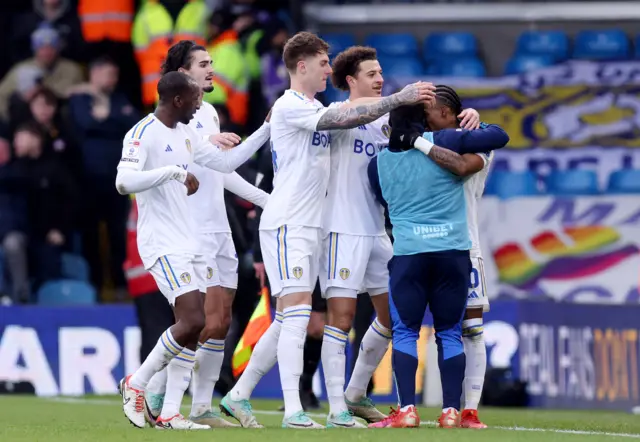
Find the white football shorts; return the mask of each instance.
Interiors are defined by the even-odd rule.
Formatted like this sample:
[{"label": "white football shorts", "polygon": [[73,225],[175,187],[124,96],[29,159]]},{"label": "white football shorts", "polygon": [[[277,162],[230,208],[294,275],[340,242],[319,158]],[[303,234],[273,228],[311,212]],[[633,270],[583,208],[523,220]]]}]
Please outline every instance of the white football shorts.
[{"label": "white football shorts", "polygon": [[259,235],[262,254],[265,268],[273,296],[277,297],[298,292],[313,292],[318,277],[320,249],[321,229],[313,227],[285,225],[275,230],[260,230]]},{"label": "white football shorts", "polygon": [[354,297],[358,293],[366,291],[372,296],[388,293],[388,282],[389,278],[388,263],[393,256],[393,249],[391,241],[388,235],[372,236],[365,236],[336,233],[329,233],[323,240],[322,254],[320,264],[321,268],[320,279],[323,297],[326,297],[328,287],[334,287],[355,290]]},{"label": "white football shorts", "polygon": [[218,232],[216,233],[203,233],[198,235],[198,239],[200,250],[204,257],[206,262],[206,288],[211,287],[220,286],[232,289],[237,289],[238,281],[238,260],[236,251],[231,233],[227,232]]},{"label": "white football shorts", "polygon": [[470,286],[468,292],[467,308],[482,308],[484,312],[488,312],[490,308],[487,294],[484,270],[483,261],[481,257],[471,257],[472,269],[470,277]]},{"label": "white football shorts", "polygon": [[206,286],[205,278],[206,274],[206,263],[203,255],[179,254],[171,254],[160,257],[149,270],[162,294],[166,297],[170,304],[174,307],[176,298],[181,295],[193,291],[206,292]]}]

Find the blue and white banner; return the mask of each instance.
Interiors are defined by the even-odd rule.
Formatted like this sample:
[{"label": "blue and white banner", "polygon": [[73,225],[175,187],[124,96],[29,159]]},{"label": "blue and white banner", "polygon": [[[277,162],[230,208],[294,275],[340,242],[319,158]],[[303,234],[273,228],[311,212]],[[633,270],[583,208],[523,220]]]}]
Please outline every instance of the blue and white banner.
[{"label": "blue and white banner", "polygon": [[[570,61],[559,65],[519,75],[490,78],[467,79],[457,78],[426,78],[436,84],[447,84],[455,87],[463,101],[464,107],[473,107],[479,111],[483,121],[500,125],[509,133],[511,140],[508,146],[496,153],[496,167],[512,170],[530,169],[545,175],[549,170],[583,168],[597,171],[603,185],[611,171],[624,167],[640,168],[640,74],[640,61],[610,62]],[[425,78],[386,78],[385,93],[390,93],[413,81]]]},{"label": "blue and white banner", "polygon": [[[561,408],[601,408],[626,409],[639,403],[639,380],[640,306],[607,306],[525,301],[495,301],[486,317],[485,330],[489,366],[512,366],[516,375],[527,382],[533,406]],[[136,325],[133,306],[105,306],[66,308],[32,307],[0,307],[0,381],[30,381],[39,395],[115,394],[117,390],[117,383],[124,374],[133,372],[139,365],[139,331]],[[392,403],[396,400],[389,351],[375,375],[374,401]],[[255,390],[254,398],[281,398],[281,392],[277,366],[266,375]],[[419,347],[420,362],[417,387],[421,391],[424,367],[437,362],[426,360],[426,342],[432,332],[431,319],[426,315]]]}]

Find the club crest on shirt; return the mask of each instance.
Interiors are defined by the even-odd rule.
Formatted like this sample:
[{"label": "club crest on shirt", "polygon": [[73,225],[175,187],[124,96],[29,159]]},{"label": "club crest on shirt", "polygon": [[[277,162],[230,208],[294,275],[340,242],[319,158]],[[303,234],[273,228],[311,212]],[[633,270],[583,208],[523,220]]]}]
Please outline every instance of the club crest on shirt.
[{"label": "club crest on shirt", "polygon": [[344,280],[348,279],[350,275],[350,270],[346,268],[341,268],[339,271],[339,273],[340,277]]},{"label": "club crest on shirt", "polygon": [[207,267],[207,279],[211,279],[213,276],[213,271],[212,267]]},{"label": "club crest on shirt", "polygon": [[190,284],[191,280],[191,276],[190,273],[186,272],[185,272],[180,275],[180,277],[181,281],[185,284]]},{"label": "club crest on shirt", "polygon": [[189,153],[193,152],[192,151],[191,143],[189,139],[186,139],[185,142],[186,147]]},{"label": "club crest on shirt", "polygon": [[293,274],[296,279],[300,279],[301,278],[303,274],[303,270],[301,267],[297,266],[292,269]]},{"label": "club crest on shirt", "polygon": [[386,138],[390,138],[391,129],[389,125],[388,124],[384,124],[383,126],[382,124],[381,130],[383,134]]}]

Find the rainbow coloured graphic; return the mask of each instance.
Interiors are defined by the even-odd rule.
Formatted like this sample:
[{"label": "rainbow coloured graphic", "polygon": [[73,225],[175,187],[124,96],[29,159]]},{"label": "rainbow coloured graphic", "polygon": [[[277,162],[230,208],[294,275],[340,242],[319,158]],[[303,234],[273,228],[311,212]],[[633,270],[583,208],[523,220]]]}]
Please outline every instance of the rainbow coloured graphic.
[{"label": "rainbow coloured graphic", "polygon": [[606,226],[585,226],[581,227],[567,227],[562,230],[563,234],[570,239],[565,242],[558,233],[551,230],[546,230],[533,237],[530,241],[530,246],[539,254],[545,258],[543,262],[536,261],[529,256],[521,245],[515,242],[510,242],[501,246],[494,251],[494,257],[501,282],[507,283],[522,289],[531,289],[540,279],[551,280],[568,280],[586,277],[605,271],[633,255],[638,253],[638,247],[633,244],[617,244],[621,237],[614,228]]}]

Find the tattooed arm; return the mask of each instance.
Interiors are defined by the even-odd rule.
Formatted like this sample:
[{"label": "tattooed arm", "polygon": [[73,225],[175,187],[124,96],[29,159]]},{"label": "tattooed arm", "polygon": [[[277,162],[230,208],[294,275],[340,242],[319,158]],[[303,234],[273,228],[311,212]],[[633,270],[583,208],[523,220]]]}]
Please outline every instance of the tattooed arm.
[{"label": "tattooed arm", "polygon": [[348,129],[372,122],[394,109],[403,105],[413,104],[419,102],[433,99],[435,87],[430,83],[425,83],[419,82],[407,86],[399,92],[372,102],[365,103],[355,102],[339,108],[328,109],[320,118],[317,123],[316,130],[325,130]]},{"label": "tattooed arm", "polygon": [[483,169],[485,165],[485,160],[479,155],[483,154],[468,154],[460,155],[453,151],[434,145],[427,155],[430,158],[440,167],[449,171],[460,177],[464,177],[472,175]]}]

